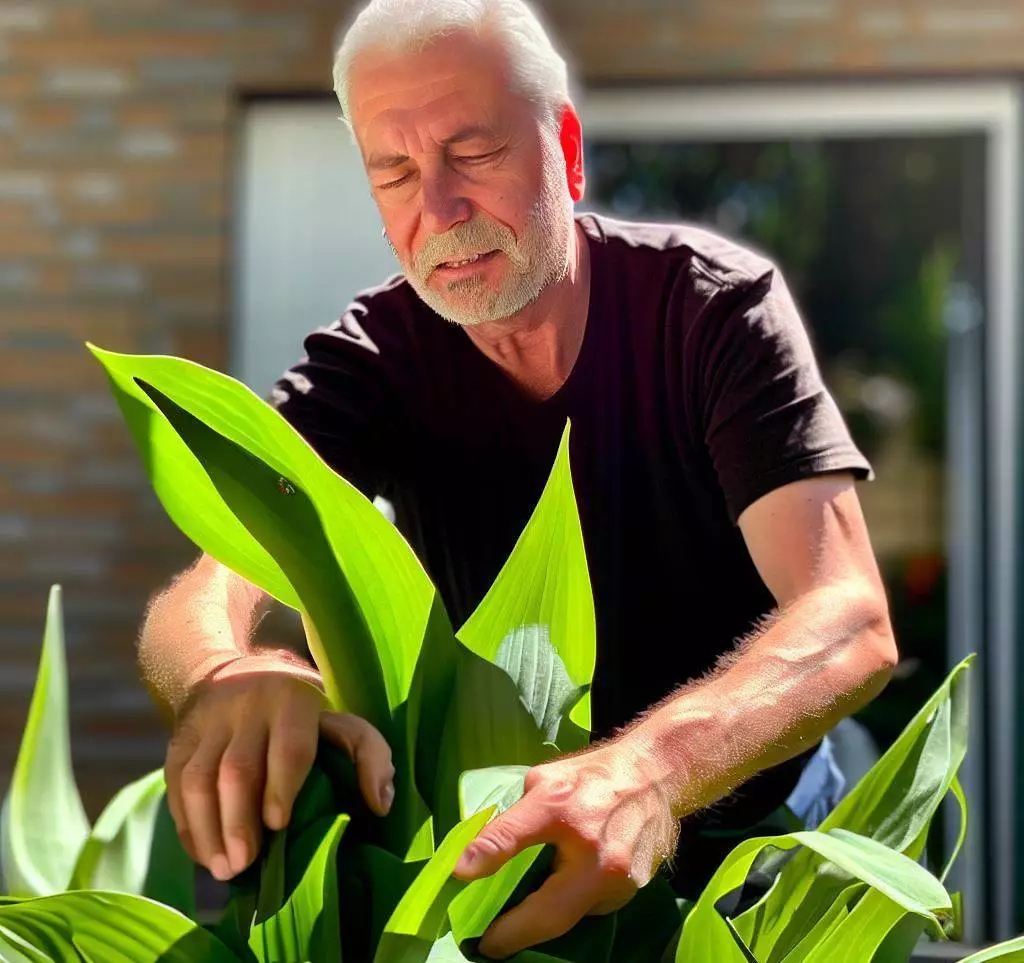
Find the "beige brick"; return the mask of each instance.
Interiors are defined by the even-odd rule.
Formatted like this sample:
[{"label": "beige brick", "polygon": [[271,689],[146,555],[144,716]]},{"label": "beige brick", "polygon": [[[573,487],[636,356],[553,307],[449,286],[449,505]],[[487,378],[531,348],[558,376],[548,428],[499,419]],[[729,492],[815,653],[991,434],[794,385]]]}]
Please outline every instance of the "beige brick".
[{"label": "beige brick", "polygon": [[202,266],[214,262],[221,262],[226,252],[226,239],[222,236],[199,236],[181,235],[175,236],[112,238],[105,243],[106,252],[111,258],[144,265]]}]

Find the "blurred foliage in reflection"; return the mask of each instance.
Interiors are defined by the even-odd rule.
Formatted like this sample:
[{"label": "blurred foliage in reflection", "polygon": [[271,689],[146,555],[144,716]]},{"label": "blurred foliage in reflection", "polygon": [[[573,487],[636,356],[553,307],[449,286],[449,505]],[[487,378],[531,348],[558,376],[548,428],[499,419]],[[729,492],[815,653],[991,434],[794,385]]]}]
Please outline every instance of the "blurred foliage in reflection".
[{"label": "blurred foliage in reflection", "polygon": [[911,716],[913,707],[941,681],[947,665],[945,455],[948,328],[967,330],[979,319],[983,272],[983,138],[950,137],[733,142],[601,141],[588,144],[588,205],[613,216],[660,221],[688,221],[701,224],[760,250],[779,265],[806,317],[824,373],[859,446],[877,467],[876,490],[861,492],[888,588],[903,662],[886,694],[859,716],[882,746],[887,746]]}]

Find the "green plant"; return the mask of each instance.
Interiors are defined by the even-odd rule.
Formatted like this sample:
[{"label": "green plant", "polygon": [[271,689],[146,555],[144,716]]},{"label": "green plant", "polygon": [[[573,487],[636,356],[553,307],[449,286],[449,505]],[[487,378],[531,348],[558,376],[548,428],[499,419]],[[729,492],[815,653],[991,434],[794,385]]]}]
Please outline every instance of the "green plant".
[{"label": "green plant", "polygon": [[[106,370],[159,497],[172,519],[198,546],[301,613],[331,704],[367,716],[389,738],[396,764],[396,802],[388,817],[378,820],[361,803],[352,765],[343,755],[323,745],[285,831],[269,834],[258,862],[234,882],[229,906],[215,925],[189,920],[192,879],[166,817],[161,776],[152,774],[119,794],[91,832],[84,820],[35,822],[33,812],[80,811],[67,749],[66,690],[57,590],[51,602],[37,688],[2,823],[4,879],[12,897],[0,905],[0,961],[161,960],[357,963],[453,963],[474,959],[474,942],[501,911],[540,883],[552,855],[540,846],[523,854],[492,877],[465,885],[451,876],[462,850],[488,820],[520,797],[527,767],[588,743],[589,689],[596,653],[592,597],[569,467],[568,427],[537,509],[495,583],[472,617],[455,633],[434,588],[403,538],[363,496],[330,469],[279,415],[237,381],[181,359],[117,355],[93,349]],[[955,776],[965,750],[966,663],[958,667],[884,757],[819,831],[747,841],[734,850],[696,905],[684,905],[659,877],[616,915],[584,920],[569,935],[516,957],[517,963],[649,963],[699,961],[905,960],[922,932],[941,939],[955,922],[954,902],[938,879],[918,863],[935,809],[950,791],[964,804]],[[754,907],[736,916],[729,908],[750,870],[780,869],[775,885]]]}]

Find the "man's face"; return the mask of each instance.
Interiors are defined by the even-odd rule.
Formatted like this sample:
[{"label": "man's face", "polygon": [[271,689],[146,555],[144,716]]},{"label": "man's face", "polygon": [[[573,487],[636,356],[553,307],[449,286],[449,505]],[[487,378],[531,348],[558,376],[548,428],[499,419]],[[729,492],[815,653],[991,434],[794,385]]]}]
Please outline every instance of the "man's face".
[{"label": "man's face", "polygon": [[400,55],[367,49],[356,58],[349,76],[351,118],[385,229],[406,276],[422,299],[443,317],[466,326],[507,318],[520,312],[566,273],[573,208],[567,183],[566,160],[556,132],[544,130],[534,106],[510,90],[504,54],[498,44],[463,35],[448,36],[421,52]]}]

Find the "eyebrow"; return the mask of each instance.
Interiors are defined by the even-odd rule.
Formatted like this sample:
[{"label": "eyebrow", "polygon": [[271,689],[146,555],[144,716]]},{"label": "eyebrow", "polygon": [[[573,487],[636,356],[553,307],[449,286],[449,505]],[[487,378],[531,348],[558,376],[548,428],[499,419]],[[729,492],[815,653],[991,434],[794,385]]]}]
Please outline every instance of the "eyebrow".
[{"label": "eyebrow", "polygon": [[[466,126],[439,142],[446,147],[477,138],[493,137],[493,130],[479,124]],[[367,162],[368,169],[377,171],[392,169],[406,163],[409,159],[408,155],[397,153],[384,154],[372,153]]]}]

